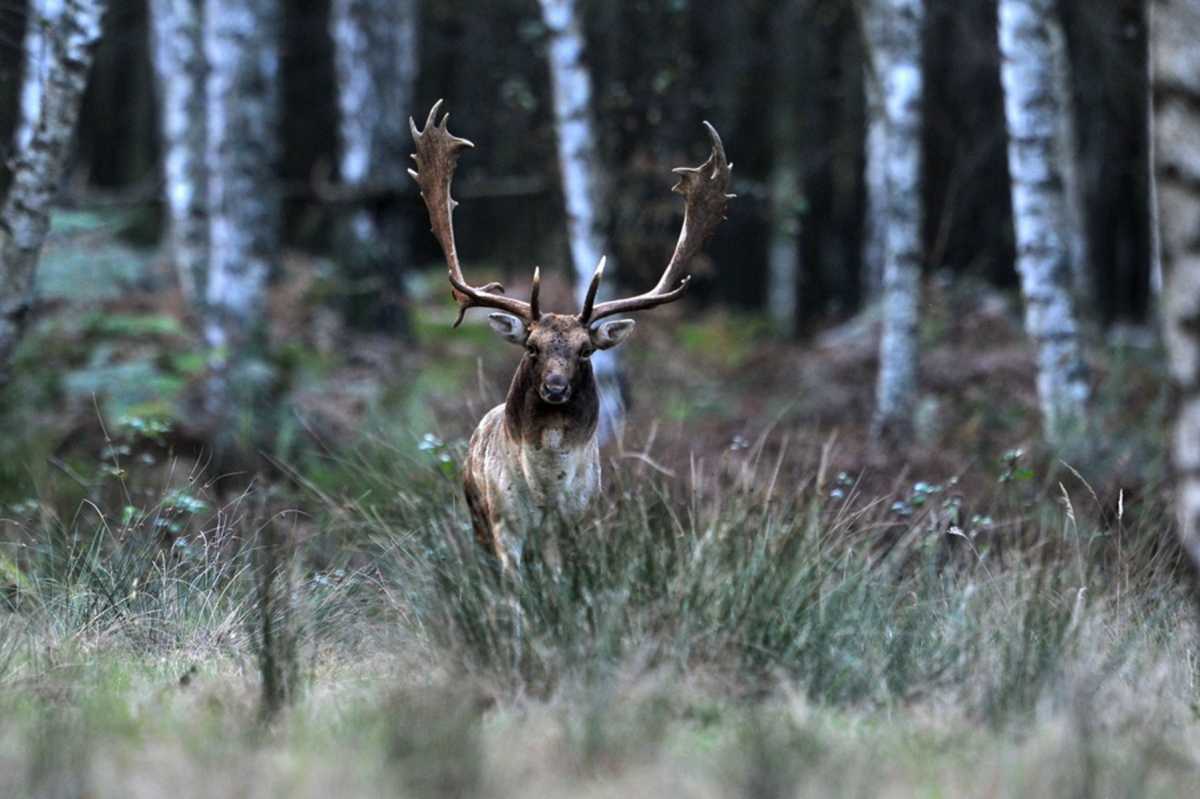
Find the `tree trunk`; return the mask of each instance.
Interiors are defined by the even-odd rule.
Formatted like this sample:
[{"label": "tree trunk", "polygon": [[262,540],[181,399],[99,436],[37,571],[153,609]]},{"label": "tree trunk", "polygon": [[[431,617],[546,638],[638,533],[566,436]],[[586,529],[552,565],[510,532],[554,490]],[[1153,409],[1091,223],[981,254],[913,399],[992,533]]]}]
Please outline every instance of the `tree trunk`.
[{"label": "tree trunk", "polygon": [[867,0],[862,6],[862,23],[867,52],[872,56],[863,72],[867,116],[866,122],[864,178],[865,196],[863,249],[862,258],[864,297],[873,300],[880,297],[884,273],[887,201],[887,121],[883,95],[882,76],[877,70],[878,60],[873,57],[878,43],[882,41],[884,14],[876,7],[880,0]]},{"label": "tree trunk", "polygon": [[204,336],[210,351],[211,379],[206,397],[208,417],[220,439],[218,448],[230,444],[229,436],[237,434],[234,419],[253,420],[252,412],[235,416],[235,410],[252,411],[254,402],[262,396],[266,373],[261,359],[266,283],[275,265],[279,243],[279,198],[273,180],[278,149],[278,35],[279,7],[274,0],[208,0],[204,17],[204,48],[209,70],[206,92],[208,128],[206,155],[208,190],[210,259],[206,285]]},{"label": "tree trunk", "polygon": [[5,381],[7,366],[33,303],[34,279],[39,254],[49,228],[50,208],[61,182],[95,45],[100,36],[105,4],[102,0],[34,0],[31,4],[27,46],[34,48],[27,56],[22,95],[22,118],[12,161],[10,190],[0,211],[0,385]]},{"label": "tree trunk", "polygon": [[1065,233],[1068,237],[1068,249],[1073,295],[1081,299],[1089,297],[1090,287],[1086,235],[1075,120],[1071,90],[1071,71],[1066,39],[1060,24],[1050,26],[1054,89],[1061,102],[1057,133],[1055,163],[1060,164],[1065,201]]},{"label": "tree trunk", "polygon": [[1146,123],[1149,91],[1147,0],[1057,0],[1057,13],[1066,36],[1070,67],[1070,95],[1075,132],[1076,158],[1089,282],[1088,292],[1076,294],[1080,306],[1106,325],[1145,324],[1153,310],[1153,240],[1150,177],[1149,128]]},{"label": "tree trunk", "polygon": [[1177,483],[1178,536],[1193,564],[1200,569],[1200,47],[1200,7],[1188,2],[1156,0],[1151,7],[1154,113],[1154,136],[1161,257],[1165,282],[1163,294],[1165,333],[1171,373],[1179,393],[1173,451]]},{"label": "tree trunk", "polygon": [[864,296],[871,299],[879,297],[882,286],[886,228],[884,222],[887,205],[887,183],[885,170],[887,161],[887,134],[879,87],[873,85],[875,78],[868,76],[867,94],[868,116],[865,147],[866,153],[864,178],[866,193],[863,250],[863,274]]},{"label": "tree trunk", "polygon": [[151,0],[152,58],[158,81],[164,181],[169,230],[168,252],[185,299],[193,308],[203,299],[208,253],[208,229],[205,163],[206,130],[204,45],[201,0]]},{"label": "tree trunk", "polygon": [[795,155],[776,149],[770,179],[770,208],[771,226],[768,250],[768,311],[773,323],[780,333],[790,337],[795,335],[800,323],[797,317],[801,266],[799,240],[802,225],[800,175]]},{"label": "tree trunk", "polygon": [[19,98],[19,116],[14,138],[14,145],[17,150],[24,150],[30,145],[41,110],[44,87],[55,55],[52,51],[53,41],[49,33],[62,11],[54,0],[29,0],[26,4],[26,15],[25,30],[22,45],[22,79]]},{"label": "tree trunk", "polygon": [[349,318],[370,328],[402,332],[407,329],[403,268],[410,257],[406,247],[407,231],[396,200],[408,190],[407,157],[410,142],[407,120],[411,110],[418,65],[418,8],[416,0],[332,0],[329,29],[334,43],[338,94],[340,147],[339,170],[342,184],[360,191],[367,200],[354,206],[344,221],[342,256],[354,288]]},{"label": "tree trunk", "polygon": [[1038,393],[1046,439],[1057,449],[1082,441],[1089,390],[1072,295],[1067,203],[1056,150],[1061,124],[1062,104],[1056,90],[1051,26],[1055,24],[1052,0],[1001,0],[999,4],[999,35],[1009,143],[1009,162],[1017,243],[1017,262],[1025,305],[1025,327],[1036,348]]},{"label": "tree trunk", "polygon": [[866,26],[874,69],[879,81],[883,99],[873,109],[883,112],[886,198],[881,218],[885,230],[883,243],[882,328],[876,414],[873,427],[876,438],[898,445],[912,436],[918,388],[919,341],[918,336],[922,252],[921,143],[923,89],[922,60],[922,27],[924,11],[922,0],[873,0],[868,12],[877,16]]},{"label": "tree trunk", "polygon": [[777,53],[773,86],[775,96],[770,108],[772,119],[772,162],[769,180],[770,230],[768,249],[768,287],[767,310],[774,325],[784,335],[793,336],[798,328],[798,298],[800,287],[800,237],[803,218],[803,192],[801,187],[798,95],[802,79],[801,66],[792,45],[799,30],[800,0],[791,0],[775,19],[775,46]]},{"label": "tree trunk", "polygon": [[[591,116],[592,87],[590,75],[584,60],[585,47],[581,18],[576,0],[539,0],[543,19],[549,33],[548,57],[553,89],[553,101],[559,165],[568,226],[568,234],[578,302],[582,305],[592,274],[601,257],[612,250],[606,244],[599,215],[602,206],[601,167]],[[591,359],[598,384],[601,401],[600,438],[602,442],[622,426],[624,414],[615,350],[596,352]],[[610,257],[606,274],[612,286],[613,265]]]}]

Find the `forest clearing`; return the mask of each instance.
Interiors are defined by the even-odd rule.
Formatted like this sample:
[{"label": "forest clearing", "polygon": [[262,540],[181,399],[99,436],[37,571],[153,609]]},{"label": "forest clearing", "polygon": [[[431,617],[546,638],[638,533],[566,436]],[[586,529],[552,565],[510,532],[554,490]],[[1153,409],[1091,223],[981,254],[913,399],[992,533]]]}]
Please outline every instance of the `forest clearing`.
[{"label": "forest clearing", "polygon": [[[1200,412],[1200,304],[1200,2],[1124,0],[1101,9],[1078,0],[900,0],[752,2],[722,11],[686,2],[304,0],[27,0],[1,15],[0,128],[9,146],[0,211],[0,797],[613,796],[1188,796],[1200,792]],[[544,499],[526,463],[547,450],[600,471]],[[638,40],[648,25],[674,36],[661,48]]]}]

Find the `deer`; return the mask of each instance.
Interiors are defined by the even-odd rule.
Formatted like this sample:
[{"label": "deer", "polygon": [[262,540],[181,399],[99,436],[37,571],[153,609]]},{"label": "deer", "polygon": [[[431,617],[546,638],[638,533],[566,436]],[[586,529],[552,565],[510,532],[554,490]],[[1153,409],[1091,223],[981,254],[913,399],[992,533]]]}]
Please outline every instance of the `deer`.
[{"label": "deer", "polygon": [[713,146],[708,159],[698,166],[673,169],[679,180],[672,190],[685,198],[684,216],[677,243],[663,273],[653,289],[633,297],[595,302],[607,260],[603,256],[595,268],[578,314],[544,312],[539,303],[540,267],[534,269],[528,303],[506,295],[502,284],[470,285],[462,273],[451,218],[457,203],[451,196],[451,184],[460,154],[475,144],[448,132],[448,112],[438,121],[441,99],[431,109],[422,130],[410,116],[416,168],[408,171],[418,184],[436,238],[445,257],[452,296],[459,309],[453,327],[458,328],[469,308],[490,308],[489,324],[504,340],[525,348],[503,403],[486,412],[470,438],[463,468],[463,488],[476,540],[498,562],[503,573],[513,573],[521,563],[529,533],[553,518],[572,524],[582,519],[601,487],[601,462],[597,431],[599,412],[598,388],[589,359],[594,352],[617,347],[629,338],[635,326],[634,319],[610,317],[646,310],[677,301],[687,290],[691,277],[682,273],[725,215],[731,172],[719,134],[711,124],[703,123]]}]

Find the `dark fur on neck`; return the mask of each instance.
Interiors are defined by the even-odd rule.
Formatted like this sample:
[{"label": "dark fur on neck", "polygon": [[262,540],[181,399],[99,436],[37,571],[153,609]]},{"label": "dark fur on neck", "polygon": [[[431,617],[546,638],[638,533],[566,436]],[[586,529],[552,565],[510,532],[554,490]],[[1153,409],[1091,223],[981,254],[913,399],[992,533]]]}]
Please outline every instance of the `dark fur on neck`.
[{"label": "dark fur on neck", "polygon": [[594,435],[599,417],[599,399],[591,364],[586,362],[581,364],[569,401],[559,405],[547,403],[541,398],[533,364],[528,358],[523,358],[514,375],[505,403],[506,430],[514,440],[538,448],[542,447],[542,432],[548,428],[560,428],[563,432],[563,447],[581,447]]}]

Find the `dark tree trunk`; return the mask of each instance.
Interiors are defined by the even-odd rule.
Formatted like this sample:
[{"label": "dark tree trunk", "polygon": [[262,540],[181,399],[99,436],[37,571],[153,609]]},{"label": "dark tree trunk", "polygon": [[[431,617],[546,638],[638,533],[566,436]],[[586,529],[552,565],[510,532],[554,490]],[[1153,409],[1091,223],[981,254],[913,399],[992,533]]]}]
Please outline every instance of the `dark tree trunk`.
[{"label": "dark tree trunk", "polygon": [[977,275],[1000,287],[1015,287],[1018,278],[1013,266],[1015,251],[1011,205],[1008,200],[1010,181],[1007,158],[1003,96],[1001,86],[995,0],[965,3],[960,0],[930,0],[923,53],[926,82],[922,191],[925,205],[924,237],[928,268]]},{"label": "dark tree trunk", "polygon": [[801,272],[800,243],[805,203],[800,177],[800,112],[798,103],[805,77],[801,71],[798,55],[801,48],[793,46],[800,33],[801,14],[809,4],[806,0],[787,0],[773,21],[773,48],[777,53],[770,108],[772,166],[768,180],[770,211],[767,311],[776,329],[784,335],[794,335],[798,325],[797,304],[799,297],[799,277]]},{"label": "dark tree trunk", "polygon": [[154,71],[151,63],[148,10],[146,0],[113,0],[105,17],[104,34],[96,50],[94,70],[82,105],[80,125],[88,134],[80,137],[80,159],[87,168],[89,182],[94,186],[113,190],[142,185],[151,190],[159,162]]},{"label": "dark tree trunk", "polygon": [[1071,67],[1079,177],[1083,207],[1091,292],[1098,305],[1098,315],[1105,324],[1118,322],[1145,323],[1150,308],[1152,241],[1149,180],[1149,137],[1145,117],[1148,96],[1147,31],[1145,0],[1111,0],[1099,4],[1090,0],[1059,0]]}]

